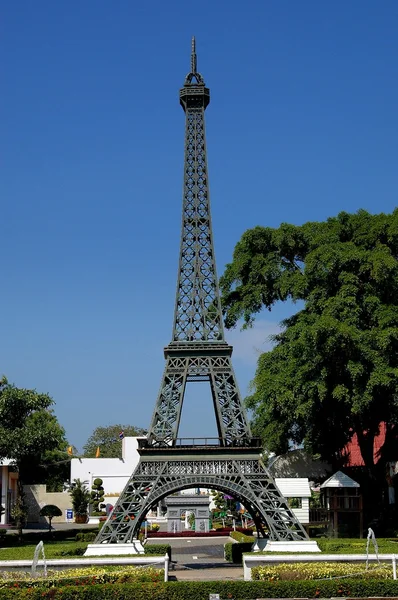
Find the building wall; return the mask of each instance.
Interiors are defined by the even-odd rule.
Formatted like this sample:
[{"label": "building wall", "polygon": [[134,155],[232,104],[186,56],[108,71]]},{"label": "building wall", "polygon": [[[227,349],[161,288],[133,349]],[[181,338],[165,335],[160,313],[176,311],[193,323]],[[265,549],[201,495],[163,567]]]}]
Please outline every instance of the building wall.
[{"label": "building wall", "polygon": [[47,523],[47,519],[39,514],[42,507],[50,504],[58,506],[62,512],[62,517],[53,517],[52,522],[53,524],[66,522],[66,509],[72,509],[72,501],[69,492],[47,492],[45,483],[39,485],[30,485],[24,486],[25,497],[28,508],[28,515],[27,519],[28,523]]},{"label": "building wall", "polygon": [[85,482],[88,488],[91,489],[93,481],[97,478],[102,478],[105,494],[119,494],[123,490],[139,461],[138,446],[138,437],[127,437],[122,440],[122,459],[112,458],[75,458],[71,460],[71,483],[75,479],[79,479]]},{"label": "building wall", "polygon": [[309,522],[309,498],[302,498],[302,507],[300,508],[293,508],[292,511],[300,522],[304,524],[308,524]]}]

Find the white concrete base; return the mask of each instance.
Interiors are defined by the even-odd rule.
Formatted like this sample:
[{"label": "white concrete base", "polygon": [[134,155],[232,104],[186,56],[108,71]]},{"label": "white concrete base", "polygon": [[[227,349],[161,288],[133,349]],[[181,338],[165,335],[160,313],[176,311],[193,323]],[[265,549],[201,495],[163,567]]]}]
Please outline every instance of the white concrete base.
[{"label": "white concrete base", "polygon": [[99,524],[100,520],[99,522],[99,517],[91,516],[89,516],[88,523],[89,524]]},{"label": "white concrete base", "polygon": [[321,552],[316,542],[316,541],[307,540],[287,541],[274,541],[262,538],[256,538],[252,551],[254,552],[258,551],[281,552]]},{"label": "white concrete base", "polygon": [[115,543],[89,544],[85,553],[84,556],[116,556],[136,554],[144,554],[144,549],[141,542],[138,540],[133,540],[133,543]]}]

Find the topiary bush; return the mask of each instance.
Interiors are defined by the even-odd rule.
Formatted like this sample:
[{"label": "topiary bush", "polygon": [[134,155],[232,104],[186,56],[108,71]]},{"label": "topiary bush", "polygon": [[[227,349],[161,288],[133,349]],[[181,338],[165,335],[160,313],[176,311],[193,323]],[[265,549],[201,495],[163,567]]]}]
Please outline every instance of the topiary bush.
[{"label": "topiary bush", "polygon": [[91,492],[90,494],[92,507],[92,511],[91,515],[98,516],[105,514],[104,511],[100,511],[101,506],[104,501],[104,494],[103,481],[100,477],[93,480]]},{"label": "topiary bush", "polygon": [[49,504],[51,505],[46,505],[40,509],[40,516],[43,516],[48,518],[49,524],[49,532],[51,535],[52,524],[51,526],[52,520],[55,516],[56,517],[62,516],[62,512],[60,508],[58,506]]}]

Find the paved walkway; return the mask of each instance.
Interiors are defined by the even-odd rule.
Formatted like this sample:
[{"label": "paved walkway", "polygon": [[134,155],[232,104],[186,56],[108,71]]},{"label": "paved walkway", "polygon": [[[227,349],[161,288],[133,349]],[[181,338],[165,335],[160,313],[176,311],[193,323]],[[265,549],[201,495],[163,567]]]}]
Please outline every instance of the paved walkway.
[{"label": "paved walkway", "polygon": [[210,568],[205,565],[198,566],[200,567],[180,569],[177,565],[176,570],[172,570],[169,575],[169,580],[185,581],[211,581],[222,580],[226,581],[235,580],[243,580],[243,567],[233,566],[211,566]]},{"label": "paved walkway", "polygon": [[170,573],[170,580],[176,580],[180,581],[185,580],[191,581],[200,580],[204,581],[229,580],[243,580],[243,567],[234,565],[225,561],[224,556],[224,544],[228,541],[228,537],[219,537],[215,538],[171,538],[167,539],[163,538],[151,538],[149,543],[170,544],[172,548],[172,561]]}]

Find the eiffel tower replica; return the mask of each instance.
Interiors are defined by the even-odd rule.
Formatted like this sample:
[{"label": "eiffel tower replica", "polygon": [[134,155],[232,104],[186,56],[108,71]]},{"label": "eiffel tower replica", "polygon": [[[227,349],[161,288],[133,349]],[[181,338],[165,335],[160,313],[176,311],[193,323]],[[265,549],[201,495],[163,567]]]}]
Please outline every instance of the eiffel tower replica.
[{"label": "eiffel tower replica", "polygon": [[[172,341],[164,350],[166,365],[147,438],[139,440],[139,463],[96,539],[95,544],[131,544],[137,540],[141,525],[150,509],[154,509],[163,498],[184,489],[201,488],[215,489],[230,495],[243,504],[253,518],[259,537],[272,541],[311,544],[304,529],[288,506],[262,461],[260,440],[252,437],[240,395],[231,361],[232,348],[225,340],[215,260],[210,210],[205,129],[205,111],[210,101],[210,93],[198,69],[194,37],[192,41],[191,69],[180,92],[180,102],[185,114],[185,151],[182,226],[177,288]],[[178,432],[186,383],[208,381],[211,390],[219,438],[186,440],[178,437]]]}]

